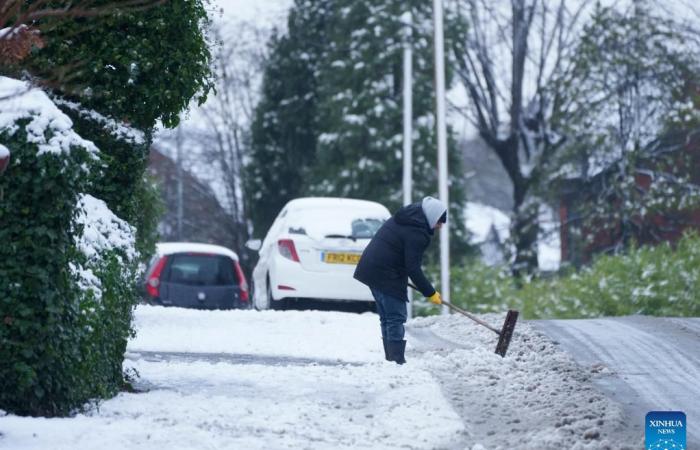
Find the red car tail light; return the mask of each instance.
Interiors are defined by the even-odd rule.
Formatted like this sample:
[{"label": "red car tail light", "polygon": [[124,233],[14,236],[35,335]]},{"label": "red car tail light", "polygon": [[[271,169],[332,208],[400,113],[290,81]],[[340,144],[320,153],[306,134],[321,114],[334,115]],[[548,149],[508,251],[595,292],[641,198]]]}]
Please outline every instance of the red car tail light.
[{"label": "red car tail light", "polygon": [[162,256],[159,260],[154,267],[150,274],[147,278],[146,288],[147,292],[151,297],[155,298],[159,297],[160,276],[164,268],[167,261],[167,256]]},{"label": "red car tail light", "polygon": [[240,296],[241,300],[245,301],[249,301],[249,296],[248,285],[243,272],[238,261],[234,261],[234,265],[236,273],[238,277],[240,288]]},{"label": "red car tail light", "polygon": [[278,242],[278,248],[281,255],[286,258],[296,262],[300,262],[293,240],[289,239],[279,239]]}]

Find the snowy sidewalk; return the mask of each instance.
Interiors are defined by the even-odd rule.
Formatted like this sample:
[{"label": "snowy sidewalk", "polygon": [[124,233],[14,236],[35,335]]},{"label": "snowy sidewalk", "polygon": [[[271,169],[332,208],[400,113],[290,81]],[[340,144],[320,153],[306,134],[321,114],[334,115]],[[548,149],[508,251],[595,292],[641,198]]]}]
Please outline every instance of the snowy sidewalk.
[{"label": "snowy sidewalk", "polygon": [[125,367],[132,367],[140,373],[140,385],[148,389],[147,393],[123,394],[101,404],[100,409],[69,419],[42,419],[8,416],[0,418],[0,446],[15,449],[205,449],[306,449],[364,448],[369,449],[409,448],[413,449],[458,448],[463,440],[463,422],[443,396],[439,385],[428,372],[415,367],[408,369],[384,362],[376,316],[325,312],[200,311],[149,307],[138,307],[136,314],[137,337],[130,343]]},{"label": "snowy sidewalk", "polygon": [[[408,364],[401,367],[383,360],[377,315],[310,311],[202,311],[140,306],[136,312],[137,337],[130,342],[124,368],[135,368],[141,376],[137,385],[148,392],[135,394],[123,393],[86,413],[67,419],[0,417],[0,447],[16,449],[241,449],[394,449],[609,449],[640,448],[615,439],[623,418],[621,409],[591,387],[594,374],[583,372],[562,351],[524,322],[518,325],[507,359],[493,354],[496,342],[494,334],[458,316],[419,318],[408,323]],[[502,316],[486,316],[489,322],[501,323]]]}]

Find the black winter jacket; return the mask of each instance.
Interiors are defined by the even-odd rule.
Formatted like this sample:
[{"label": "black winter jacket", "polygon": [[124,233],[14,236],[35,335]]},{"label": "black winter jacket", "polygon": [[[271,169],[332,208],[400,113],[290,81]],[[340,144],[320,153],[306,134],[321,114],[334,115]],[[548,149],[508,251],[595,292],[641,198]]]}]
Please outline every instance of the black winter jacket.
[{"label": "black winter jacket", "polygon": [[415,203],[403,207],[396,212],[393,217],[386,221],[372,239],[364,251],[354,273],[354,278],[372,288],[389,295],[408,301],[407,294],[407,282],[409,277],[424,296],[429,297],[435,293],[435,289],[425,276],[421,268],[423,255],[430,242],[433,231],[429,227],[420,203]]}]

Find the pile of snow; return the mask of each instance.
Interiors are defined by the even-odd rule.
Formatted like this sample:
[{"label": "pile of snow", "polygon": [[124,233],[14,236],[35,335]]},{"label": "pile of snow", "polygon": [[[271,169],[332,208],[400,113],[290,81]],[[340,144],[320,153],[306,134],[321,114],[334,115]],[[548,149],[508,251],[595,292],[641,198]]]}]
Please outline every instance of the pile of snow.
[{"label": "pile of snow", "polygon": [[87,150],[93,157],[97,158],[98,149],[92,142],[84,139],[72,130],[73,123],[66,115],[62,113],[43,91],[31,86],[26,82],[0,76],[0,133],[8,133],[11,137],[20,129],[16,122],[22,119],[29,119],[26,129],[28,142],[37,144],[39,155],[46,153],[60,154],[69,152],[71,147],[81,147]]},{"label": "pile of snow", "polygon": [[[457,315],[416,318],[410,323],[409,334],[421,338],[416,350],[420,356],[414,365],[430,372],[442,383],[443,390],[463,419],[471,440],[472,449],[603,449],[607,448],[626,449],[640,448],[643,442],[623,442],[630,436],[621,436],[618,431],[623,428],[625,419],[622,408],[599,392],[591,382],[606,369],[599,366],[581,368],[546,337],[522,320],[518,322],[506,359],[494,354],[497,338],[493,332]],[[499,328],[504,320],[504,314],[486,314],[479,317]]]},{"label": "pile of snow", "polygon": [[0,159],[3,158],[10,156],[10,152],[8,148],[1,144],[0,145]]},{"label": "pile of snow", "polygon": [[101,256],[106,252],[113,250],[119,250],[129,260],[124,263],[134,261],[138,256],[135,246],[135,229],[125,221],[116,216],[107,206],[105,202],[87,194],[83,194],[78,197],[76,223],[82,226],[82,233],[75,236],[75,241],[78,248],[87,258],[87,265],[70,263],[70,267],[73,272],[78,274],[80,287],[84,291],[88,289],[93,290],[98,300],[102,295],[102,286],[99,278],[95,275],[94,270],[100,264]]}]

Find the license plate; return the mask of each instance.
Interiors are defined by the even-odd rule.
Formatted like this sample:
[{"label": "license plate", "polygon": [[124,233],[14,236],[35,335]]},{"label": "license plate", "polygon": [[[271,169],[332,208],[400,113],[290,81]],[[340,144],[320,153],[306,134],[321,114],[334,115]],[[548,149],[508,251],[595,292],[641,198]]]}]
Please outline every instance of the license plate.
[{"label": "license plate", "polygon": [[328,252],[323,254],[323,261],[326,263],[344,264],[357,265],[360,259],[361,254],[357,253],[340,253]]}]

